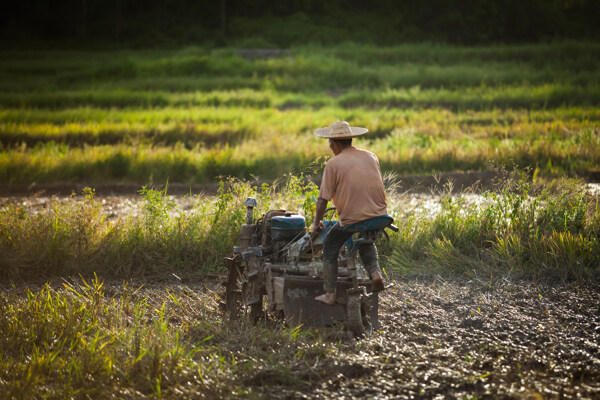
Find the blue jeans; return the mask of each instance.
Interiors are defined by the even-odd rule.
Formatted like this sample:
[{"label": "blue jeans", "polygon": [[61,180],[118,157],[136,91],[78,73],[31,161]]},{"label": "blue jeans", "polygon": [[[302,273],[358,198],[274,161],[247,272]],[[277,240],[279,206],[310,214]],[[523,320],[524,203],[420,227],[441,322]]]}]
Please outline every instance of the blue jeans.
[{"label": "blue jeans", "polygon": [[[341,248],[344,244],[353,234],[352,232],[344,232],[338,221],[331,229],[328,233],[323,242],[323,254],[324,278],[324,291],[331,293],[335,293],[338,273],[338,255]],[[374,243],[365,243],[358,245],[359,254],[365,268],[370,277],[374,271],[379,271],[377,248]]]}]

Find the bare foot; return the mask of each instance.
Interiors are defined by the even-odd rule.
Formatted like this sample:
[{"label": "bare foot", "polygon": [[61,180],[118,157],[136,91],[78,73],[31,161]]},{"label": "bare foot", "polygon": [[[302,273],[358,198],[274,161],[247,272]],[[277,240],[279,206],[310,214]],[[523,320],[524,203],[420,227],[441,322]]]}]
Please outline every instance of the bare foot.
[{"label": "bare foot", "polygon": [[378,292],[383,290],[384,289],[384,285],[382,277],[380,272],[376,270],[371,274],[372,286],[372,292]]},{"label": "bare foot", "polygon": [[315,301],[321,302],[326,304],[332,306],[336,304],[336,297],[335,293],[326,292],[325,294],[315,297]]}]

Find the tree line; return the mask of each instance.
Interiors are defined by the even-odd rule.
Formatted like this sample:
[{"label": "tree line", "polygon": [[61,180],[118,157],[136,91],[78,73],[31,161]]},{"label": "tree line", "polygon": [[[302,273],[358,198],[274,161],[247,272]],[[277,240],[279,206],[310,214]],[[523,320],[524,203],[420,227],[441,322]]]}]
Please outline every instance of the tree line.
[{"label": "tree line", "polygon": [[467,44],[530,42],[565,38],[593,40],[600,38],[600,2],[596,0],[329,0],[72,0],[21,0],[8,3],[0,15],[1,33],[4,44],[43,41],[52,41],[84,45],[97,44],[137,46],[201,43],[221,45],[241,43],[251,46],[283,47],[306,43],[320,43],[325,44],[349,41],[378,44],[391,44],[409,41],[438,41]]}]

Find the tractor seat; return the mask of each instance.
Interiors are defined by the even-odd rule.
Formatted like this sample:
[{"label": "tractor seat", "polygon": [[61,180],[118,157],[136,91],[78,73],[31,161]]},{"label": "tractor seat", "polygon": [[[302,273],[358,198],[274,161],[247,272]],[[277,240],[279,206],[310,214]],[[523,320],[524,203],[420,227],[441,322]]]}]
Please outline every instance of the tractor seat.
[{"label": "tractor seat", "polygon": [[357,233],[367,231],[377,231],[385,228],[391,225],[395,221],[392,217],[388,215],[384,215],[365,220],[352,224],[347,225],[341,228],[343,232],[348,232]]},{"label": "tractor seat", "polygon": [[359,238],[355,240],[351,237],[346,241],[346,245],[349,249],[350,254],[354,252],[358,247],[360,245],[368,243],[374,243],[383,231],[389,241],[389,238],[383,230],[388,227],[397,232],[398,228],[392,224],[394,220],[390,215],[384,215],[362,221],[342,227],[342,232],[359,233]]}]

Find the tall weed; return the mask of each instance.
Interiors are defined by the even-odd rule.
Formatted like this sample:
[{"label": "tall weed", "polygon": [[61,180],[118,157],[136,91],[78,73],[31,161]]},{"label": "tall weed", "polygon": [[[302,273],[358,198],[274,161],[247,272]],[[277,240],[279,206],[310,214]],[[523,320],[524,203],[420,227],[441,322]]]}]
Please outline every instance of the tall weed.
[{"label": "tall weed", "polygon": [[399,221],[400,233],[394,236],[392,245],[391,268],[403,274],[426,273],[439,273],[449,275],[521,277],[570,280],[594,279],[598,277],[600,261],[598,234],[598,194],[591,194],[581,182],[571,182],[554,186],[542,186],[535,180],[535,176],[523,171],[515,171],[511,177],[500,183],[496,191],[485,193],[482,203],[469,205],[464,194],[458,196],[442,193],[440,211],[431,216],[424,212],[410,215]]},{"label": "tall weed", "polygon": [[5,281],[17,279],[47,278],[53,276],[89,275],[95,273],[104,277],[128,277],[138,275],[163,275],[170,273],[193,275],[218,270],[222,267],[222,258],[230,254],[237,241],[240,227],[245,220],[244,201],[251,196],[259,198],[259,207],[255,211],[256,218],[271,208],[282,208],[305,214],[310,223],[319,189],[313,182],[303,176],[290,175],[275,186],[268,185],[252,186],[249,182],[230,178],[221,181],[217,195],[213,197],[198,195],[192,198],[191,210],[183,210],[175,205],[165,189],[158,190],[145,186],[139,191],[143,195],[141,215],[129,215],[115,221],[109,221],[103,214],[101,205],[95,200],[93,190],[85,189],[83,201],[73,200],[67,204],[54,203],[46,210],[35,214],[19,205],[6,206],[0,213],[0,278]]}]

